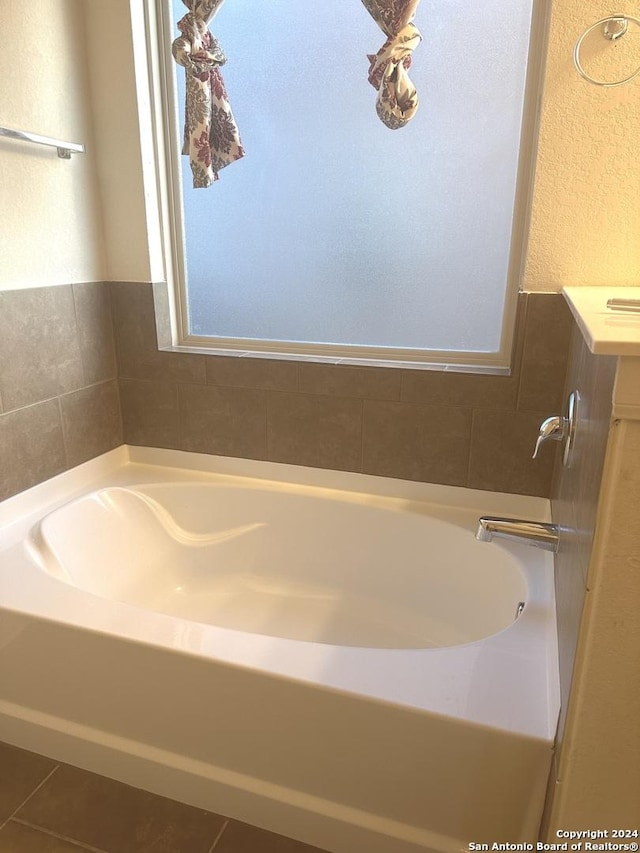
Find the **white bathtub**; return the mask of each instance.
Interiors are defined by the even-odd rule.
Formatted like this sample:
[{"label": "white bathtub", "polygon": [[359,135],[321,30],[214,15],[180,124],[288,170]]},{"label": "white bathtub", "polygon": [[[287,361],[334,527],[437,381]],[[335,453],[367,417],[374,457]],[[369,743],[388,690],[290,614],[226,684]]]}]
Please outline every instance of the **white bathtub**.
[{"label": "white bathtub", "polygon": [[543,807],[559,705],[552,555],[523,545],[476,542],[474,532],[479,514],[503,514],[548,521],[548,504],[544,500],[257,462],[142,448],[121,448],[0,504],[0,739],[180,800],[234,817],[339,853],[406,853],[462,850],[472,841],[535,841]]}]

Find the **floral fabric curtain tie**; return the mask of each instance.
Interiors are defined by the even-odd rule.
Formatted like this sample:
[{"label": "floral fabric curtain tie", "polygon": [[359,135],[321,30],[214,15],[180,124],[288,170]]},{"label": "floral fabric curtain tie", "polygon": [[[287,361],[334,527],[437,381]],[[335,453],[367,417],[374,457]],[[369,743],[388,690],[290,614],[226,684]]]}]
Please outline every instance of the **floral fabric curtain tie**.
[{"label": "floral fabric curtain tie", "polygon": [[177,23],[182,35],[173,42],[172,53],[176,62],[185,68],[186,94],[184,140],[182,153],[189,155],[194,188],[207,188],[217,179],[219,170],[244,156],[244,152],[235,120],[232,113],[220,68],[227,60],[222,49],[207,27],[207,21],[222,2],[204,4],[201,0],[183,0],[187,6],[194,6],[201,14],[191,11]]},{"label": "floral fabric curtain tie", "polygon": [[406,125],[416,113],[419,102],[418,94],[407,72],[411,65],[413,51],[422,39],[420,32],[414,24],[408,22],[397,34],[390,36],[376,55],[367,55],[370,62],[368,81],[378,90],[376,110],[379,117],[388,128],[397,129]]},{"label": "floral fabric curtain tie", "polygon": [[407,73],[412,61],[412,53],[422,39],[420,32],[412,22],[415,16],[420,0],[362,0],[363,4],[388,39],[377,54],[367,56],[370,62],[369,81],[378,91],[376,109],[379,117],[388,128],[397,129],[406,125],[416,113],[418,106],[418,97],[417,92]]}]

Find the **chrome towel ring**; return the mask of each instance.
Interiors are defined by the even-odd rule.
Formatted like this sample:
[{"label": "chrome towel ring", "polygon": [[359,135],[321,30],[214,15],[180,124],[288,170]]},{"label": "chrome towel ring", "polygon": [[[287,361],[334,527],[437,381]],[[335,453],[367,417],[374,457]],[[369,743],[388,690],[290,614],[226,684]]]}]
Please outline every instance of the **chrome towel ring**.
[{"label": "chrome towel ring", "polygon": [[615,14],[602,19],[589,26],[576,41],[573,54],[574,63],[577,70],[584,79],[592,84],[604,87],[613,87],[625,84],[635,79],[640,73],[640,64],[631,75],[616,81],[599,80],[590,76],[583,68],[580,57],[580,51],[584,40],[595,28],[602,27],[602,35],[609,40],[614,41],[622,37],[627,33],[630,21],[640,28],[640,19],[633,16]]}]

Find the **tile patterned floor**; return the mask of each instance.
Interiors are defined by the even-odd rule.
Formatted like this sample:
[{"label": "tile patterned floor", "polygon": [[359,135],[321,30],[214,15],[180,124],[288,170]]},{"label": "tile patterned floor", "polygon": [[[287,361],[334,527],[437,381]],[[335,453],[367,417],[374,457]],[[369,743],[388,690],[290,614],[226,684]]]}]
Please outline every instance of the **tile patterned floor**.
[{"label": "tile patterned floor", "polygon": [[324,853],[318,848],[152,794],[8,745],[0,743],[0,853],[147,853],[288,853]]}]

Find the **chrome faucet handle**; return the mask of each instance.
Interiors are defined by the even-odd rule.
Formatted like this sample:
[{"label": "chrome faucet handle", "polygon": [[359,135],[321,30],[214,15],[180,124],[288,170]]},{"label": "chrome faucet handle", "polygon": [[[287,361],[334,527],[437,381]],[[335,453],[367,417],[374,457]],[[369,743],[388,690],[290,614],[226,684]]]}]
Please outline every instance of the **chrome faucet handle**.
[{"label": "chrome faucet handle", "polygon": [[565,467],[570,467],[572,458],[579,415],[579,408],[581,400],[579,392],[575,389],[569,396],[567,404],[567,417],[553,416],[545,419],[540,426],[539,433],[532,458],[537,458],[541,446],[548,440],[564,441],[564,446],[562,462]]},{"label": "chrome faucet handle", "polygon": [[536,441],[534,452],[532,458],[536,458],[541,447],[547,440],[561,441],[567,436],[568,428],[568,423],[567,419],[561,416],[551,416],[543,421],[539,429],[539,434]]}]

